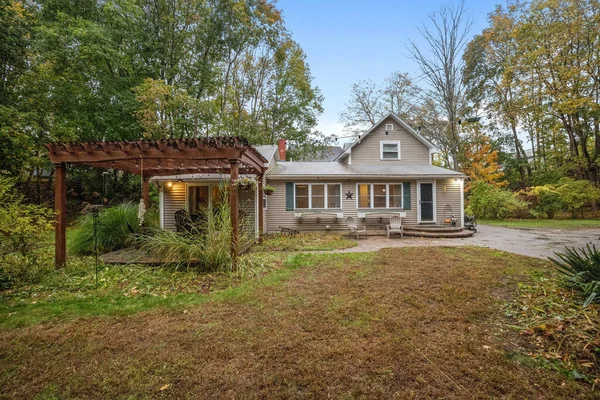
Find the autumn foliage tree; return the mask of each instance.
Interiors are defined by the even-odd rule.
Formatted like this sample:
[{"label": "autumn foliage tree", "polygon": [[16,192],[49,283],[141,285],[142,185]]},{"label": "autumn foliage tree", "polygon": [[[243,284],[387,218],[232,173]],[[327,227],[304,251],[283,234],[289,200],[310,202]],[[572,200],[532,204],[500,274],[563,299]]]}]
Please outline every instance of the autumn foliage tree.
[{"label": "autumn foliage tree", "polygon": [[462,172],[466,174],[470,179],[465,188],[468,192],[470,189],[472,182],[483,182],[498,188],[505,186],[509,183],[501,179],[505,176],[498,163],[498,151],[492,147],[491,137],[480,133],[478,127],[469,128],[474,131],[471,140],[465,141],[463,151]]}]

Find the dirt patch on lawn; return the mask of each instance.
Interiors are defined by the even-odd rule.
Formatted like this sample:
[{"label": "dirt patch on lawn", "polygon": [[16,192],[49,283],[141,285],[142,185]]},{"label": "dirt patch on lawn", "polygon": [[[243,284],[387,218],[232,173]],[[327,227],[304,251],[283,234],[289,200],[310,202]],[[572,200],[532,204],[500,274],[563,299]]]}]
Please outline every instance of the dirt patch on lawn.
[{"label": "dirt patch on lawn", "polygon": [[547,268],[543,261],[490,250],[471,248],[401,248],[381,250],[377,253],[298,255],[292,263],[298,267],[287,278],[266,280],[254,290],[243,292],[224,302],[214,302],[175,311],[158,310],[127,317],[96,318],[64,324],[49,324],[0,332],[0,385],[3,398],[46,396],[93,398],[408,398],[593,398],[592,389],[553,372],[517,362],[510,356],[522,348],[518,335],[508,332],[501,305],[516,293],[516,281],[527,279],[530,271]]}]

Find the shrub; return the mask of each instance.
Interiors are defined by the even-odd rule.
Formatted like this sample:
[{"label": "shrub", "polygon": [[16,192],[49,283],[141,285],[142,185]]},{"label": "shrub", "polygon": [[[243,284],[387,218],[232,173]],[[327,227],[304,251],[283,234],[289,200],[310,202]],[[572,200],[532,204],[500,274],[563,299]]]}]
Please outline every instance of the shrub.
[{"label": "shrub", "polygon": [[600,289],[600,254],[594,245],[589,244],[585,247],[578,250],[574,248],[565,248],[564,252],[555,254],[557,258],[549,258],[557,267],[560,273],[562,273],[566,278],[565,282],[568,287],[582,293],[585,298],[584,307],[593,302],[598,302],[600,299],[598,296]]},{"label": "shrub", "polygon": [[561,201],[566,209],[572,213],[574,219],[579,212],[583,212],[583,208],[592,204],[592,203],[600,200],[600,189],[596,188],[588,180],[575,180],[568,178],[564,178],[559,181],[559,185],[556,190],[560,196]]},{"label": "shrub", "polygon": [[50,233],[53,227],[53,210],[38,205],[26,204],[21,196],[14,188],[15,180],[0,172],[0,288],[10,287],[14,282],[37,280],[42,272],[51,267],[53,263],[46,263],[44,255]]},{"label": "shrub", "polygon": [[[103,253],[123,248],[127,245],[131,234],[141,232],[138,219],[138,205],[128,202],[116,206],[103,209],[99,212],[97,231],[98,252]],[[94,252],[94,226],[92,213],[87,213],[79,219],[69,241],[69,249],[72,253],[77,255],[90,254]]]},{"label": "shrub", "polygon": [[469,197],[469,204],[468,208],[469,212],[475,215],[479,218],[485,218],[500,219],[510,217],[522,217],[528,213],[528,204],[524,201],[518,198],[515,194],[508,190],[493,187],[493,186],[484,182],[475,182],[472,186]]},{"label": "shrub", "polygon": [[556,190],[554,186],[549,185],[537,186],[527,188],[520,191],[518,193],[519,198],[531,204],[531,212],[534,217],[548,218],[551,219],[563,208],[563,204],[561,196]]}]

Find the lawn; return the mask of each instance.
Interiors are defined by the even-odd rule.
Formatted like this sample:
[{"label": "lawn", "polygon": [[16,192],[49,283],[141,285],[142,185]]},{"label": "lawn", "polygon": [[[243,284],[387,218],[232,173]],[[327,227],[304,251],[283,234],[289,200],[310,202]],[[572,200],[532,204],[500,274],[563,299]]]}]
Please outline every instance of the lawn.
[{"label": "lawn", "polygon": [[350,248],[359,245],[355,240],[350,239],[346,236],[338,234],[331,234],[311,233],[305,232],[293,236],[285,234],[274,234],[266,235],[262,244],[254,247],[254,251],[320,251],[326,251]]},{"label": "lawn", "polygon": [[513,219],[515,220],[508,219],[506,220],[478,220],[478,224],[492,225],[510,228],[525,229],[536,229],[540,228],[557,229],[585,229],[600,228],[600,219]]},{"label": "lawn", "polygon": [[[517,282],[535,284],[552,270],[545,261],[486,249],[466,247],[460,248],[407,248],[385,249],[376,253],[280,255],[286,263],[259,278],[213,290],[210,294],[189,293],[186,301],[167,307],[158,305],[125,316],[118,314],[30,323],[27,327],[13,328],[5,320],[0,331],[0,383],[1,397],[75,398],[395,398],[594,398],[591,385],[578,382],[571,375],[535,361],[529,355],[537,349],[531,336],[524,335],[514,315],[508,312],[523,294]],[[23,314],[36,304],[23,305]]]}]

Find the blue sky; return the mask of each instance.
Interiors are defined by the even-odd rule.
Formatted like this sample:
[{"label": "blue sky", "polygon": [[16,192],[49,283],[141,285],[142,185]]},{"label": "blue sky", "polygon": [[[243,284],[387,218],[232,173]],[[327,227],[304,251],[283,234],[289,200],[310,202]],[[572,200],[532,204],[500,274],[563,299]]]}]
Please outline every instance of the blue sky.
[{"label": "blue sky", "polygon": [[[415,66],[408,56],[406,44],[410,38],[418,43],[420,37],[417,28],[427,21],[429,14],[438,10],[449,2],[437,0],[400,1],[382,0],[376,1],[340,0],[279,0],[278,6],[283,12],[284,19],[294,38],[304,50],[314,79],[314,84],[320,88],[324,96],[324,112],[320,118],[318,129],[327,134],[343,135],[342,126],[339,122],[339,114],[344,108],[344,104],[348,99],[352,84],[362,79],[370,79],[378,83],[394,71],[408,72],[417,76]],[[487,26],[487,16],[497,5],[504,2],[497,0],[465,0],[465,6],[474,23],[471,35],[477,34]]]}]

